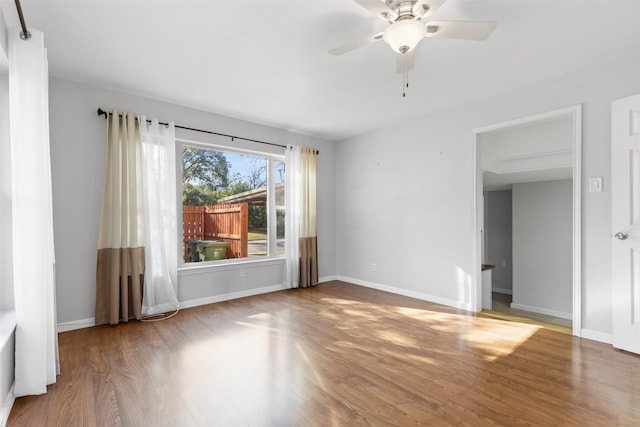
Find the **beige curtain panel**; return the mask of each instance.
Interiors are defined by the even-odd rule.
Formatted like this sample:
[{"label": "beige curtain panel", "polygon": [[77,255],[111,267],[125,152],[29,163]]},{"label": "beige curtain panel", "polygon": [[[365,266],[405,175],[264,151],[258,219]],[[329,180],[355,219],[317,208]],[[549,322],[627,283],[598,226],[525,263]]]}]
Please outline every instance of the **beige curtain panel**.
[{"label": "beige curtain panel", "polygon": [[135,115],[128,113],[120,114],[115,110],[108,116],[104,190],[99,233],[97,261],[95,324],[116,324],[121,321],[126,322],[131,318],[140,319],[142,315],[141,311],[144,276],[144,232],[141,176],[141,150],[138,125]]},{"label": "beige curtain panel", "polygon": [[300,219],[299,253],[300,259],[300,276],[299,287],[308,287],[315,286],[318,281],[317,231],[316,196],[316,171],[317,153],[314,149],[308,148],[302,148],[300,155],[300,174],[301,184],[300,189],[301,193],[300,204],[301,202]]}]

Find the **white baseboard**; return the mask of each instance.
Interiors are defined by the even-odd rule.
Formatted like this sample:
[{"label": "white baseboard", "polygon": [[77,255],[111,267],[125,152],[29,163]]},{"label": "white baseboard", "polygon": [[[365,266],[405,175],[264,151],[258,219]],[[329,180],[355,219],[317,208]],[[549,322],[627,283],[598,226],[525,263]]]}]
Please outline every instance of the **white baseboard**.
[{"label": "white baseboard", "polygon": [[[469,304],[465,304],[460,302],[422,293],[343,276],[337,275],[335,276],[327,276],[319,278],[320,283],[338,280],[379,290],[448,306],[473,312]],[[187,308],[256,295],[288,289],[282,285],[275,285],[266,287],[230,293],[180,302],[180,308]],[[57,324],[57,333],[95,326],[95,318],[89,318]],[[519,309],[571,320],[571,314],[562,312],[512,303],[511,308]],[[580,337],[612,345],[614,335],[586,329],[581,329]],[[0,410],[0,426],[5,426],[15,399],[12,386],[11,390]],[[493,292],[508,293],[493,289]]]},{"label": "white baseboard", "polygon": [[613,345],[614,339],[613,335],[596,331],[585,329],[581,329],[581,338],[583,338],[608,344]]},{"label": "white baseboard", "polygon": [[330,276],[318,277],[318,283],[323,283],[338,280],[338,276],[334,275]]},{"label": "white baseboard", "polygon": [[245,290],[207,297],[203,298],[184,301],[180,301],[180,308],[189,308],[204,305],[240,298],[262,294],[289,289],[282,285],[274,285],[272,286]]},{"label": "white baseboard", "polygon": [[497,293],[503,294],[512,295],[513,293],[512,289],[494,288],[492,288],[492,292]]},{"label": "white baseboard", "polygon": [[83,319],[67,322],[57,324],[57,332],[59,333],[79,329],[95,326],[95,318],[86,318],[88,319]]},{"label": "white baseboard", "polygon": [[14,389],[15,383],[14,381],[0,409],[0,426],[5,427],[7,423],[12,407],[15,401]]},{"label": "white baseboard", "polygon": [[375,289],[426,301],[460,309],[469,311],[473,311],[471,304],[439,297],[423,293],[381,284],[370,282],[348,277],[338,275],[337,280]]},{"label": "white baseboard", "polygon": [[[275,285],[272,286],[235,292],[198,299],[183,301],[180,302],[180,308],[188,308],[234,299],[282,290],[287,288],[282,285]],[[59,323],[57,326],[57,331],[58,333],[95,326],[95,318],[88,318],[74,321]]]},{"label": "white baseboard", "polygon": [[564,319],[572,320],[572,314],[564,312],[543,308],[514,303],[511,303],[510,306],[512,308],[531,312],[546,315]]}]

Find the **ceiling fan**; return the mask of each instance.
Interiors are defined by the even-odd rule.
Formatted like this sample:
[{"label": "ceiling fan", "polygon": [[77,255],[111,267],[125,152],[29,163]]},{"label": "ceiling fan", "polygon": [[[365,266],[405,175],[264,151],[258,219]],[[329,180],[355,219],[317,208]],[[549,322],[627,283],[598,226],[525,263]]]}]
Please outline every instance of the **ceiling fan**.
[{"label": "ceiling fan", "polygon": [[495,22],[483,21],[439,21],[429,20],[423,23],[447,0],[353,0],[390,24],[385,30],[362,39],[350,42],[329,50],[332,55],[340,55],[383,39],[397,54],[397,73],[406,73],[414,67],[414,48],[424,38],[445,38],[471,40],[484,40],[490,35],[497,25]]}]

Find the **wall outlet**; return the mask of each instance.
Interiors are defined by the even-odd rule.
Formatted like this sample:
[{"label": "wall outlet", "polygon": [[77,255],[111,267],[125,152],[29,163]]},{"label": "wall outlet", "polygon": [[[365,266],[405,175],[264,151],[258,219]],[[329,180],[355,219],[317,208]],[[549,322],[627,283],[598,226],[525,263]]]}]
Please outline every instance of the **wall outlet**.
[{"label": "wall outlet", "polygon": [[372,272],[376,272],[377,270],[377,264],[375,263],[371,263],[371,270]]},{"label": "wall outlet", "polygon": [[245,277],[246,275],[246,270],[245,268],[241,268],[240,271],[240,277]]},{"label": "wall outlet", "polygon": [[506,262],[507,261],[503,260],[500,262],[500,266],[503,268],[507,267],[506,266]]},{"label": "wall outlet", "polygon": [[603,184],[602,177],[592,177],[590,178],[589,179],[589,192],[602,192],[603,190]]}]

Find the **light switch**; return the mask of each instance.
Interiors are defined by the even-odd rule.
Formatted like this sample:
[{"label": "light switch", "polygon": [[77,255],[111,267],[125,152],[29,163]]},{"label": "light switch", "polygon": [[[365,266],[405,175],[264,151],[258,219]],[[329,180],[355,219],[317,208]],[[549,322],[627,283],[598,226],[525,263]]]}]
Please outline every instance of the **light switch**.
[{"label": "light switch", "polygon": [[602,177],[592,177],[594,178],[589,178],[589,192],[593,193],[594,192],[602,192],[603,190]]}]

